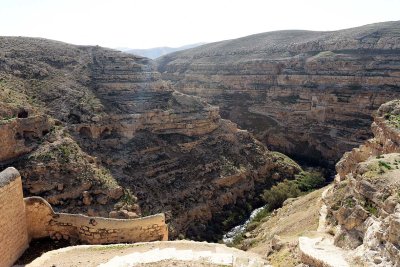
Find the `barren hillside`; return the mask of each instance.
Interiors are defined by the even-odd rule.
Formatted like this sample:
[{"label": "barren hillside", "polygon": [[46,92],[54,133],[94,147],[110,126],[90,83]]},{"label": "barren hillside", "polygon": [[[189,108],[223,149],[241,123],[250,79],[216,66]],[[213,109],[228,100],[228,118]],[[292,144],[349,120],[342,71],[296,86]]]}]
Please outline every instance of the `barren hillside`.
[{"label": "barren hillside", "polygon": [[174,88],[178,91],[207,98],[209,102],[220,107],[222,117],[229,119],[252,132],[264,143],[271,147],[300,159],[333,165],[343,153],[360,144],[371,136],[369,126],[372,120],[371,113],[383,103],[400,96],[400,21],[373,24],[351,29],[329,32],[321,32],[294,30],[263,33],[226,41],[208,44],[195,48],[167,55],[157,59],[158,68],[164,79],[172,82]]},{"label": "barren hillside", "polygon": [[44,39],[0,37],[0,132],[2,148],[0,155],[1,166],[16,166],[22,173],[25,196],[40,195],[50,202],[57,211],[63,211],[124,218],[132,218],[164,211],[170,224],[170,232],[172,237],[182,234],[198,239],[217,239],[223,228],[229,228],[236,220],[221,224],[233,212],[245,213],[259,200],[258,195],[264,188],[283,178],[292,178],[299,170],[298,166],[270,152],[249,133],[238,129],[235,124],[220,118],[218,108],[208,104],[202,99],[176,92],[163,82],[150,60],[99,47],[76,46]]}]

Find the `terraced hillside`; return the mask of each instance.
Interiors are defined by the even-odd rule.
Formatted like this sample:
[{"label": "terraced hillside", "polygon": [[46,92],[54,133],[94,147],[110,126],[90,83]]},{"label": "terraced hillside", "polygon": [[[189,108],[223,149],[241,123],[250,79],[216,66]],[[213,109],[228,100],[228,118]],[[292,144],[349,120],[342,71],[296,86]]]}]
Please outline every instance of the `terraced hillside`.
[{"label": "terraced hillside", "polygon": [[195,48],[167,55],[157,59],[158,69],[165,80],[170,80],[175,89],[183,93],[205,97],[210,103],[220,106],[222,117],[229,119],[252,132],[264,143],[270,147],[301,159],[332,165],[346,152],[362,143],[372,135],[369,126],[372,120],[371,113],[383,103],[400,96],[400,21],[367,25],[362,27],[330,32],[319,32],[295,30],[262,33],[241,38],[208,44]]},{"label": "terraced hillside", "polygon": [[299,171],[299,167],[282,155],[271,153],[247,131],[240,130],[231,122],[220,118],[218,107],[211,106],[199,98],[174,91],[163,81],[150,60],[99,47],[78,46],[42,39],[7,37],[0,37],[0,142],[2,146],[0,153],[0,163],[2,167],[15,166],[21,171],[26,196],[39,195],[49,201],[57,211],[62,211],[123,218],[133,218],[164,211],[170,224],[170,236],[186,235],[198,239],[216,239],[219,232],[236,222],[231,218],[228,222],[222,223],[235,210],[246,211],[259,201],[258,193],[278,180],[292,177]]}]

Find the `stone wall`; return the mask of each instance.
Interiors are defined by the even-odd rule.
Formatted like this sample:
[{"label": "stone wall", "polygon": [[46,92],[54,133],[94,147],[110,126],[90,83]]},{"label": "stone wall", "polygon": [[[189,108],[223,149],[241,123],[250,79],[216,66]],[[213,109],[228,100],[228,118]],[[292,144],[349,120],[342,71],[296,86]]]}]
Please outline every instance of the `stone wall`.
[{"label": "stone wall", "polygon": [[165,223],[165,218],[164,213],[137,219],[114,219],[99,217],[90,217],[78,214],[55,213],[47,201],[39,197],[25,198],[26,210],[26,214],[28,226],[28,231],[30,238],[40,238],[48,236],[54,239],[63,239],[90,244],[125,243],[154,241],[159,240],[168,240],[168,229]]},{"label": "stone wall", "polygon": [[168,227],[165,222],[165,218],[164,214],[158,214],[137,219],[114,219],[99,217],[90,217],[78,214],[56,213],[47,201],[39,197],[35,197],[23,198],[21,177],[18,171],[14,168],[10,167],[0,173],[0,267],[7,267],[12,265],[22,254],[29,245],[30,240],[39,238],[48,237],[55,239],[64,239],[76,242],[91,244],[125,243],[146,242],[160,240],[168,240]]},{"label": "stone wall", "polygon": [[28,246],[28,237],[25,216],[25,211],[23,199],[21,178],[17,170],[13,168],[8,168],[0,173],[0,267],[6,267],[10,266],[15,262]]}]

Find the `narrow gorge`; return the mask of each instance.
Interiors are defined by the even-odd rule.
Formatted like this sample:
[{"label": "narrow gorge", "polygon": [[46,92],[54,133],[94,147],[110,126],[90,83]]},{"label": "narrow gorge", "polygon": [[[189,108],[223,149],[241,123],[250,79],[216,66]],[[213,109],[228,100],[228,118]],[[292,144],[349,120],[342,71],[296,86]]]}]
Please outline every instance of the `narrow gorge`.
[{"label": "narrow gorge", "polygon": [[195,48],[170,54],[157,59],[158,69],[164,79],[170,81],[175,89],[181,92],[203,97],[211,103],[220,107],[222,117],[232,120],[242,128],[250,131],[267,146],[292,156],[296,159],[332,167],[343,153],[361,144],[372,136],[369,127],[372,121],[371,113],[387,101],[400,97],[400,22],[385,22],[344,30],[328,32],[298,31],[280,31],[257,34],[241,38],[208,44]]},{"label": "narrow gorge", "polygon": [[218,107],[209,105],[202,99],[177,92],[161,79],[151,60],[100,47],[76,46],[42,39],[1,37],[0,42],[1,129],[0,133],[3,149],[0,154],[2,167],[14,166],[20,171],[26,196],[42,196],[58,211],[116,218],[135,218],[161,212],[165,213],[171,237],[186,236],[196,239],[217,241],[224,231],[236,223],[235,218],[222,226],[223,221],[236,209],[245,213],[251,211],[251,205],[259,205],[259,195],[263,189],[284,178],[291,179],[300,171],[299,167],[284,156],[270,152],[247,131],[238,129],[234,123],[220,118]]},{"label": "narrow gorge", "polygon": [[[0,244],[0,267],[21,258],[21,265],[33,261],[20,256],[27,248],[33,239],[40,245],[40,238],[56,239],[60,246],[78,245],[46,253],[26,266],[54,266],[64,259],[71,265],[104,266],[158,266],[169,263],[179,266],[310,266],[400,266],[400,21],[395,21],[330,32],[294,30],[269,32],[202,45],[165,55],[155,60],[98,46],[75,45],[41,38],[19,37],[0,37],[0,208],[4,215],[1,219]],[[103,244],[96,247],[79,244]]]}]

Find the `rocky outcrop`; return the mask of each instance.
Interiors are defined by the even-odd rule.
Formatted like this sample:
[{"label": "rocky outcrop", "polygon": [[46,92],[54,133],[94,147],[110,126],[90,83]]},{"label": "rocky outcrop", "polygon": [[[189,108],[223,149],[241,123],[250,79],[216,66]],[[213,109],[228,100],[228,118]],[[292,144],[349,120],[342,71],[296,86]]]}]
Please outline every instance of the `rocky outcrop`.
[{"label": "rocky outcrop", "polygon": [[[300,171],[298,166],[270,152],[247,131],[239,130],[234,123],[220,118],[219,109],[194,96],[190,96],[174,91],[163,81],[150,60],[99,47],[76,46],[40,39],[2,37],[0,41],[0,86],[4,89],[0,95],[5,105],[0,112],[6,122],[1,127],[13,129],[13,120],[5,116],[16,116],[18,111],[24,108],[29,111],[27,117],[14,120],[34,123],[34,116],[48,115],[52,123],[48,132],[41,132],[34,146],[24,147],[21,153],[3,158],[2,165],[15,165],[21,171],[26,196],[39,195],[46,199],[57,211],[124,218],[134,218],[160,212],[166,213],[172,239],[180,234],[200,239],[217,238],[216,234],[222,231],[222,222],[234,209],[254,204],[262,190],[280,179],[291,178]],[[16,141],[14,133],[9,142],[11,148]],[[245,203],[252,198],[253,203]]]},{"label": "rocky outcrop", "polygon": [[379,108],[375,117],[375,120],[372,124],[371,129],[374,134],[374,138],[367,140],[364,144],[357,148],[352,149],[352,151],[345,153],[341,159],[336,165],[336,169],[338,174],[338,178],[345,179],[345,176],[353,171],[357,168],[357,164],[364,161],[373,156],[378,156],[382,154],[400,152],[400,139],[397,121],[400,110],[400,100],[396,100],[384,104]]},{"label": "rocky outcrop", "polygon": [[158,68],[164,79],[171,81],[175,89],[181,92],[206,98],[210,103],[220,106],[222,117],[232,120],[242,128],[255,133],[259,140],[271,147],[302,159],[333,164],[347,151],[361,144],[372,136],[369,127],[372,120],[371,113],[383,103],[400,96],[400,50],[399,21],[367,25],[362,27],[332,32],[290,31],[269,32],[231,40],[208,44],[192,49],[167,55],[157,60]]},{"label": "rocky outcrop", "polygon": [[3,161],[13,159],[19,156],[30,152],[37,147],[37,141],[41,139],[45,135],[50,132],[51,127],[55,124],[48,117],[43,115],[41,116],[33,116],[29,118],[22,118],[14,117],[0,121],[0,144],[1,148],[0,155],[0,161]]},{"label": "rocky outcrop", "polygon": [[336,165],[337,174],[333,183],[326,187],[295,199],[289,199],[284,202],[282,207],[269,214],[258,223],[250,224],[247,231],[239,242],[240,248],[252,251],[267,256],[272,265],[297,266],[301,263],[311,266],[399,266],[400,262],[399,254],[400,176],[400,156],[398,143],[400,136],[400,100],[394,100],[382,105],[374,115],[374,122],[372,126],[375,137],[366,141],[365,144],[346,153]]},{"label": "rocky outcrop", "polygon": [[327,208],[327,223],[331,228],[330,232],[334,233],[334,241],[335,245],[351,252],[352,260],[364,266],[398,266],[400,262],[399,238],[400,226],[400,177],[400,156],[398,142],[400,138],[399,124],[400,101],[396,100],[383,105],[378,110],[373,128],[376,137],[367,141],[366,144],[346,154],[337,165],[338,174],[334,184],[327,192],[324,198]]}]

